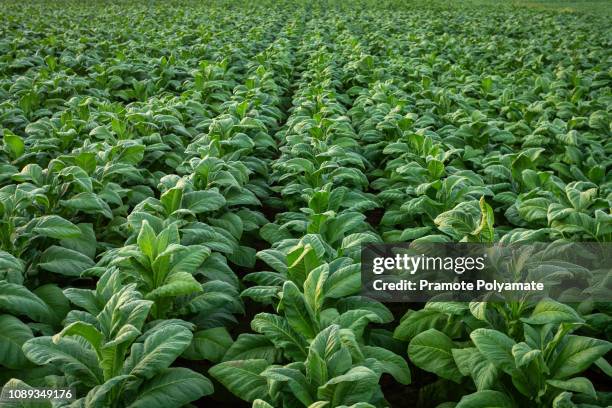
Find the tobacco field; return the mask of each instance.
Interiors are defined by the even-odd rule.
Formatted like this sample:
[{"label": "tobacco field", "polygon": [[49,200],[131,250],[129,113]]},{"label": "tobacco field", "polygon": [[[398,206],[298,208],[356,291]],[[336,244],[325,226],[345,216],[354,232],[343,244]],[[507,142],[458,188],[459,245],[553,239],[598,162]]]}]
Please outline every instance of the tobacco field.
[{"label": "tobacco field", "polygon": [[479,1],[283,1],[53,2],[0,0],[0,389],[74,388],[75,400],[0,402],[1,407],[173,408],[178,407],[331,408],[411,407],[438,408],[588,408],[612,406],[612,302],[475,302],[383,303],[361,295],[360,251],[363,244],[386,242],[612,242],[612,16],[578,9]]}]

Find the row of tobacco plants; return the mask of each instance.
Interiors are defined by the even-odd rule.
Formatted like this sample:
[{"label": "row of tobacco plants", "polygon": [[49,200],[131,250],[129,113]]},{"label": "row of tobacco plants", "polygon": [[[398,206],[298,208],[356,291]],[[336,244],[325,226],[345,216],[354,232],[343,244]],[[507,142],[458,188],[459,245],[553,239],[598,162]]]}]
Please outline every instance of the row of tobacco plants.
[{"label": "row of tobacco plants", "polygon": [[424,305],[385,304],[361,295],[360,252],[362,244],[386,242],[612,242],[611,22],[609,16],[537,11],[510,7],[378,2],[275,2],[260,0],[247,4],[223,1],[132,4],[118,2],[0,3],[0,313],[0,383],[6,389],[74,388],[74,401],[0,401],[3,407],[127,407],[252,406],[256,408],[309,408],[414,406],[446,408],[511,407],[606,407],[611,405],[612,306],[604,302],[560,303],[553,300],[498,303],[430,302]]}]

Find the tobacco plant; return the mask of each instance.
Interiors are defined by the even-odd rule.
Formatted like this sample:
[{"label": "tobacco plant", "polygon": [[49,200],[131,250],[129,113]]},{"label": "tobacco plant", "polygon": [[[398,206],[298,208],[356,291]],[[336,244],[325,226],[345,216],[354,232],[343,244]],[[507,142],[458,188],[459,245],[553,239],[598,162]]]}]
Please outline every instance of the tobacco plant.
[{"label": "tobacco plant", "polygon": [[[610,11],[597,2],[513,2],[509,3],[378,0],[294,2],[172,1],[129,4],[115,1],[86,3],[0,0],[0,339],[0,382],[5,388],[74,387],[75,401],[16,402],[14,406],[149,407],[250,404],[254,407],[360,408],[414,405],[421,407],[602,407],[612,405],[609,389],[612,310],[607,302],[521,299],[507,302],[429,302],[425,304],[385,304],[361,294],[361,249],[364,244],[409,242],[509,244],[595,242],[606,246],[612,239],[610,36]],[[610,290],[605,270],[580,275],[587,286],[599,279],[598,291]]]}]

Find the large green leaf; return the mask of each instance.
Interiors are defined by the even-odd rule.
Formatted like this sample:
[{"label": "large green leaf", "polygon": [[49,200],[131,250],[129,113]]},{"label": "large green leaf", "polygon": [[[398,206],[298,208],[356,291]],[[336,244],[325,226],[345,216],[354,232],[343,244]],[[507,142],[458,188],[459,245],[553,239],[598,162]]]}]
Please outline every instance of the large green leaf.
[{"label": "large green leaf", "polygon": [[49,364],[55,364],[64,372],[73,376],[75,380],[91,387],[102,383],[102,372],[99,366],[98,360],[93,349],[86,347],[84,342],[69,338],[62,338],[55,342],[49,337],[38,337],[26,341],[23,346],[23,350],[28,359],[35,363],[40,365]]},{"label": "large green leaf", "polygon": [[0,281],[0,310],[9,312],[16,315],[22,315],[27,316],[33,320],[41,322],[52,320],[52,315],[47,304],[25,287],[21,285]]},{"label": "large green leaf", "polygon": [[467,347],[469,348],[457,349],[453,349],[452,353],[456,363],[462,375],[471,376],[478,390],[483,390],[492,388],[496,383],[500,372],[492,362],[488,361],[475,347]]},{"label": "large green leaf", "polygon": [[318,388],[318,397],[325,400],[330,401],[330,406],[349,405],[356,403],[369,401],[376,389],[379,377],[375,372],[365,367],[354,367],[346,373],[335,377],[331,379],[325,384]]},{"label": "large green leaf", "polygon": [[184,272],[191,274],[193,274],[197,269],[206,259],[210,255],[211,251],[208,247],[199,245],[190,245],[174,257],[172,265],[171,273]]},{"label": "large green leaf", "polygon": [[210,328],[212,329],[201,330],[194,333],[192,341],[183,354],[182,357],[194,360],[208,360],[214,362],[219,362],[233,343],[232,338],[225,327]]},{"label": "large green leaf", "polygon": [[268,399],[267,382],[265,378],[260,375],[269,365],[268,361],[261,359],[252,359],[248,360],[228,361],[213,366],[209,371],[209,373],[235,395],[244,400],[251,402],[257,399]]},{"label": "large green leaf", "polygon": [[82,234],[81,230],[71,222],[57,215],[49,215],[47,216],[43,216],[35,219],[36,223],[32,231],[35,234],[49,237],[59,239],[79,238]]},{"label": "large green leaf", "polygon": [[555,359],[551,366],[551,372],[554,379],[564,379],[581,372],[588,368],[592,364],[612,349],[612,343],[602,340],[588,337],[572,335],[567,335],[565,344],[561,348],[560,352]]},{"label": "large green leaf", "polygon": [[79,400],[76,404],[81,403],[90,408],[105,408],[111,405],[113,394],[117,396],[119,388],[123,386],[131,377],[127,375],[119,375],[111,378],[102,384],[91,389],[84,398]]},{"label": "large green leaf", "polygon": [[265,337],[267,336],[256,334],[244,333],[239,335],[238,339],[231,345],[223,357],[223,361],[257,359],[266,359],[271,365],[281,359],[282,350],[276,347],[274,343]]},{"label": "large green leaf", "polygon": [[23,261],[17,258],[9,253],[5,251],[0,250],[0,280],[5,280],[10,283],[19,284],[23,283],[24,278],[23,273],[25,266]]},{"label": "large green leaf", "polygon": [[410,370],[407,363],[403,358],[389,350],[380,347],[364,346],[363,351],[365,357],[374,359],[378,362],[375,365],[377,369],[380,373],[389,373],[400,383],[405,385],[410,384],[411,380]]},{"label": "large green leaf", "polygon": [[74,250],[57,246],[54,245],[48,248],[42,255],[40,260],[39,267],[46,270],[63,275],[70,276],[79,276],[85,270],[94,266],[94,262],[88,257]]},{"label": "large green leaf", "polygon": [[130,408],[155,408],[180,407],[185,405],[202,397],[213,393],[213,385],[206,377],[187,368],[179,367],[181,368],[168,368],[160,372],[142,385],[138,390],[136,400],[127,406]]},{"label": "large green leaf", "polygon": [[353,264],[339,269],[329,276],[325,284],[324,292],[326,297],[333,298],[340,298],[357,294],[361,287],[361,272],[359,264]]},{"label": "large green leaf", "polygon": [[478,220],[480,216],[480,210],[478,206],[478,202],[462,202],[453,209],[438,215],[434,221],[439,230],[455,238],[460,239],[476,230],[478,226]]},{"label": "large green leaf", "polygon": [[106,202],[96,194],[89,192],[83,192],[74,196],[67,200],[60,200],[60,205],[67,208],[89,214],[100,214],[112,220],[113,216],[112,211]]},{"label": "large green leaf", "polygon": [[168,215],[172,213],[180,208],[183,196],[183,189],[177,187],[169,189],[161,195],[160,200],[166,211]]},{"label": "large green leaf", "polygon": [[324,287],[328,274],[324,266],[321,266],[311,271],[304,283],[304,296],[307,303],[313,312],[317,314],[321,307],[325,298],[325,292]]},{"label": "large green leaf", "polygon": [[485,390],[464,396],[454,408],[516,408],[511,399],[504,394],[498,391],[488,390]]},{"label": "large green leaf", "polygon": [[70,302],[61,289],[55,284],[45,284],[34,289],[33,293],[41,300],[48,305],[48,309],[52,315],[50,321],[44,322],[53,325],[60,325],[67,314],[71,309]]},{"label": "large green leaf", "polygon": [[154,230],[149,223],[148,220],[143,220],[139,233],[137,237],[137,244],[141,252],[149,258],[150,262],[154,260],[157,255],[157,238]]},{"label": "large green leaf", "polygon": [[547,383],[552,386],[563,390],[586,394],[596,399],[596,392],[594,387],[590,380],[584,377],[576,377],[571,379],[563,381],[564,380],[547,380]]},{"label": "large green leaf", "polygon": [[138,377],[149,379],[168,367],[182,354],[192,341],[193,335],[186,327],[176,325],[168,325],[156,331],[151,335],[146,338],[145,342],[136,364],[130,371],[129,374]]},{"label": "large green leaf", "polygon": [[473,331],[470,336],[476,347],[481,354],[494,365],[507,372],[509,372],[516,368],[515,360],[512,351],[516,342],[503,333],[492,329],[479,328]]},{"label": "large green leaf", "polygon": [[89,258],[94,259],[96,254],[97,242],[94,230],[92,224],[81,223],[77,225],[82,234],[78,237],[70,238],[63,238],[60,242],[61,246],[70,249],[74,250],[89,257]]},{"label": "large green leaf", "polygon": [[543,300],[537,304],[530,317],[521,319],[523,322],[536,325],[541,324],[564,323],[582,323],[584,321],[572,307],[552,300]]},{"label": "large green leaf", "polygon": [[288,323],[286,319],[277,315],[266,313],[260,313],[255,316],[251,322],[251,326],[254,331],[264,334],[268,339],[278,347],[284,350],[288,355],[297,360],[306,358],[307,353],[306,350],[307,344],[303,336],[295,331]]},{"label": "large green leaf", "polygon": [[[16,400],[6,404],[11,408],[52,408],[52,403],[48,400]],[[8,389],[21,390],[34,390],[34,388],[25,382],[19,379],[12,378],[3,385],[3,389],[8,390]],[[0,392],[2,392],[1,388]]]},{"label": "large green leaf", "polygon": [[422,310],[412,311],[403,319],[395,329],[394,337],[401,340],[410,340],[418,334],[430,328],[435,328],[441,330],[445,326],[448,319],[448,316],[436,310],[428,309],[420,309]]},{"label": "large green leaf", "polygon": [[456,347],[452,340],[445,334],[435,329],[429,329],[415,336],[410,342],[408,348],[408,354],[412,362],[417,366],[425,370],[436,374],[442,377],[459,383],[462,376],[454,360],[452,353],[452,349]]},{"label": "large green leaf", "polygon": [[542,354],[541,350],[533,349],[528,345],[524,342],[516,343],[512,348],[512,353],[515,359],[516,366],[519,367],[525,366]]},{"label": "large green leaf", "polygon": [[22,350],[23,343],[32,338],[33,334],[30,328],[25,324],[15,317],[10,315],[0,315],[0,347],[0,365],[8,368],[15,369],[21,368],[26,365],[28,361]]},{"label": "large green leaf", "polygon": [[54,336],[54,340],[58,341],[64,336],[79,336],[83,338],[88,341],[93,348],[98,353],[104,339],[104,335],[93,325],[82,321],[77,321],[65,327],[58,335]]},{"label": "large green leaf", "polygon": [[4,133],[3,137],[4,145],[5,149],[13,159],[16,159],[23,155],[25,151],[25,144],[21,137],[16,135],[7,129],[2,132]]},{"label": "large green leaf", "polygon": [[184,272],[176,272],[167,277],[163,285],[156,288],[146,295],[146,299],[156,299],[166,297],[173,297],[195,293],[203,291],[201,285],[190,273]]},{"label": "large green leaf", "polygon": [[312,310],[305,300],[304,296],[292,281],[286,281],[283,287],[282,300],[282,305],[284,309],[284,313],[288,323],[295,331],[302,334],[308,338],[314,338],[317,331],[316,324]]},{"label": "large green leaf", "polygon": [[282,382],[286,383],[291,391],[292,395],[296,397],[300,402],[306,406],[309,406],[313,401],[314,396],[313,395],[314,390],[307,381],[306,378],[302,372],[295,368],[285,367],[273,367],[268,368],[261,373],[261,375],[270,381]]},{"label": "large green leaf", "polygon": [[183,207],[197,214],[200,213],[215,211],[225,205],[225,200],[223,196],[217,192],[210,190],[205,191],[197,191],[183,194]]}]

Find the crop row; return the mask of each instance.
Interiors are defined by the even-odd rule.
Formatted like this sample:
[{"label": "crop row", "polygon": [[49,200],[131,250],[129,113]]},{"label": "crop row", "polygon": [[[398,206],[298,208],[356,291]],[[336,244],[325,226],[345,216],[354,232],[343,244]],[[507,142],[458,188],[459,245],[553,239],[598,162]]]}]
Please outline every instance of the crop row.
[{"label": "crop row", "polygon": [[[241,400],[255,407],[386,407],[410,403],[424,407],[593,407],[610,405],[611,304],[591,301],[568,305],[553,300],[498,303],[430,302],[423,305],[387,305],[361,295],[360,254],[362,244],[389,242],[610,242],[612,238],[612,187],[610,173],[610,38],[607,17],[487,7],[360,2],[359,6],[330,2],[275,4],[261,0],[249,6],[226,2],[131,5],[115,3],[81,6],[65,1],[57,9],[33,2],[22,8],[7,3],[0,49],[0,127],[0,382],[8,388],[75,387],[77,400],[14,406],[129,407],[179,407],[197,403],[239,405]],[[599,277],[562,264],[562,272],[592,283]],[[567,36],[567,26],[580,34]],[[545,279],[558,279],[558,269]]]}]

